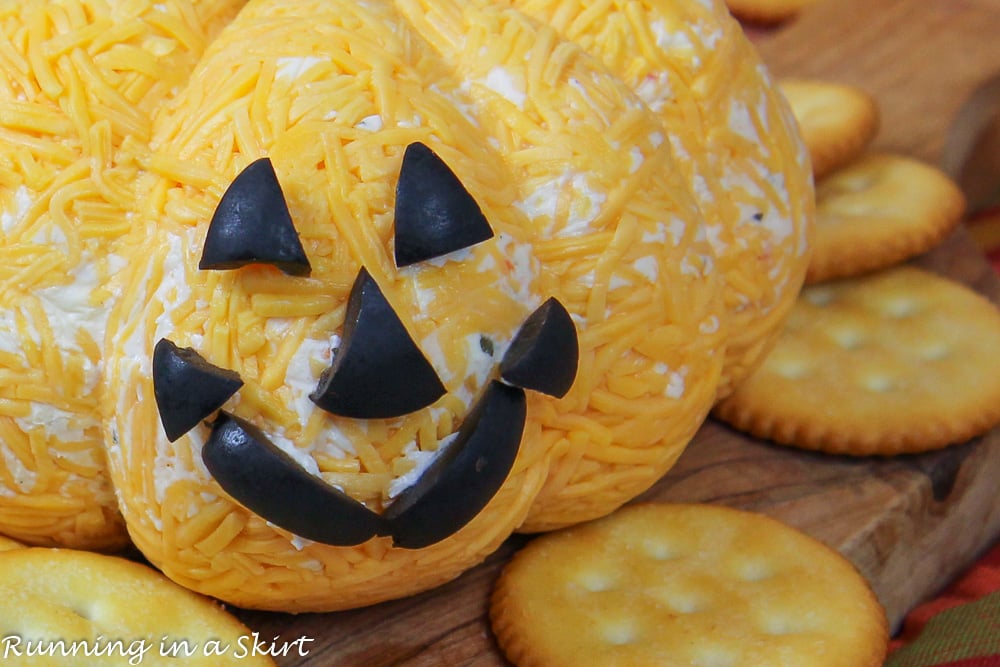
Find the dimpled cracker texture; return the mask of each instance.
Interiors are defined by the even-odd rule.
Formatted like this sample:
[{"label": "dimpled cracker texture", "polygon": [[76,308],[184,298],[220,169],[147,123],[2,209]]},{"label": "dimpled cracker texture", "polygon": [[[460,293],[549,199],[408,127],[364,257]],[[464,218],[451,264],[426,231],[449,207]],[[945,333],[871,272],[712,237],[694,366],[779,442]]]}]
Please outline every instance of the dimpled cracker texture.
[{"label": "dimpled cracker texture", "polygon": [[68,549],[29,548],[0,553],[0,652],[4,664],[70,667],[99,667],[149,665],[155,667],[210,665],[216,667],[243,665],[250,667],[274,667],[268,654],[283,650],[283,644],[255,643],[255,636],[220,605],[179,586],[147,566],[121,558]]},{"label": "dimpled cracker texture", "polygon": [[235,12],[237,2],[219,0],[110,3],[68,0],[60,3],[8,2],[0,4],[0,257],[0,468],[0,531],[32,544],[111,548],[125,543],[126,536],[106,469],[98,417],[97,396],[104,330],[112,293],[104,288],[105,279],[125,261],[111,251],[116,240],[128,232],[133,208],[133,193],[156,109],[181,85],[210,38]]},{"label": "dimpled cracker texture", "polygon": [[611,71],[623,79],[661,119],[675,154],[677,166],[697,197],[725,284],[727,348],[719,396],[724,397],[761,362],[801,287],[808,262],[814,202],[809,160],[792,113],[754,49],[721,0],[663,0],[590,2],[582,0],[508,0],[509,4],[555,26],[559,32],[601,59]]},{"label": "dimpled cracker texture", "polygon": [[807,285],[857,275],[891,266],[923,253],[938,245],[961,220],[966,208],[964,195],[955,182],[938,168],[912,157],[883,153],[869,153],[820,180],[817,186],[817,220],[814,248],[806,278]]},{"label": "dimpled cracker texture", "polygon": [[[606,513],[654,482],[673,463],[712,405],[723,357],[721,285],[693,196],[674,168],[661,125],[625,86],[555,31],[488,2],[253,2],[223,31],[191,76],[191,83],[155,125],[149,169],[159,177],[143,198],[143,218],[157,223],[148,240],[128,247],[108,344],[105,401],[110,465],[132,538],[152,562],[181,584],[243,606],[301,611],[359,606],[429,588],[454,577],[492,552],[522,522],[549,473],[549,456],[571,452],[591,481],[578,487],[580,517]],[[482,512],[453,536],[419,550],[401,549],[382,536],[355,547],[337,547],[304,541],[253,514],[221,491],[200,460],[208,429],[200,425],[171,445],[162,432],[154,405],[149,356],[160,337],[197,349],[210,363],[239,372],[246,384],[225,408],[253,422],[302,466],[379,512],[459,424],[518,326],[543,298],[554,295],[571,311],[579,332],[580,360],[577,381],[565,399],[547,399],[529,392],[528,421],[514,471]],[[350,420],[319,411],[307,398],[330,359],[332,338],[340,333],[347,293],[361,264],[372,274],[441,377],[449,393],[429,408],[394,420]],[[309,278],[293,278],[261,265],[229,272],[196,269],[206,226],[224,189],[245,164],[264,155],[271,157],[313,270]],[[422,140],[449,164],[481,206],[497,237],[444,260],[396,270],[391,259],[393,193],[405,145]],[[478,345],[483,334],[494,340],[495,359]]]},{"label": "dimpled cracker texture", "polygon": [[501,573],[491,598],[489,619],[506,656],[519,667],[603,666],[640,667],[732,666],[879,667],[885,655],[888,637],[886,616],[869,585],[848,560],[819,541],[767,516],[719,506],[643,504],[628,506],[603,519],[541,536],[519,551]]},{"label": "dimpled cracker texture", "polygon": [[716,415],[738,429],[785,444],[839,454],[887,455],[936,449],[980,435],[1000,421],[1000,365],[994,353],[1000,343],[1000,313],[992,303],[961,284],[916,268],[903,266],[860,277],[806,287],[790,317],[785,332],[760,370],[717,408]]}]

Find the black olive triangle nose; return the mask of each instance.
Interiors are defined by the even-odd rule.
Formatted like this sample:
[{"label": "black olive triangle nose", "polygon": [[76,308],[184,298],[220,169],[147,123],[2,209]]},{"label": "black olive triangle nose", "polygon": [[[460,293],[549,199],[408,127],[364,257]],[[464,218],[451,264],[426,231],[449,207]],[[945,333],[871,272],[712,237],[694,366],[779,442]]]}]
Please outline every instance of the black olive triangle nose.
[{"label": "black olive triangle nose", "polygon": [[371,275],[362,267],[352,287],[347,306],[341,346],[335,353],[331,366],[322,373],[317,389],[309,396],[318,407],[340,416],[366,419],[398,417],[426,407],[442,396],[446,390],[433,368],[417,346]]},{"label": "black olive triangle nose", "polygon": [[235,178],[223,195],[213,215],[206,236],[199,268],[221,270],[238,268],[253,263],[264,263],[274,265],[286,274],[297,276],[309,275],[311,268],[296,230],[292,222],[286,201],[269,158],[260,158],[249,165]]},{"label": "black olive triangle nose", "polygon": [[168,339],[160,339],[155,346],[152,361],[152,374],[155,399],[164,431],[171,443],[221,407],[244,384],[235,371],[220,368],[211,364],[191,348],[180,348]]},{"label": "black olive triangle nose", "polygon": [[418,142],[409,145],[404,153],[397,183],[394,218],[395,232],[395,261],[398,268],[444,255],[492,238],[493,231],[476,201],[445,162],[424,144]]}]

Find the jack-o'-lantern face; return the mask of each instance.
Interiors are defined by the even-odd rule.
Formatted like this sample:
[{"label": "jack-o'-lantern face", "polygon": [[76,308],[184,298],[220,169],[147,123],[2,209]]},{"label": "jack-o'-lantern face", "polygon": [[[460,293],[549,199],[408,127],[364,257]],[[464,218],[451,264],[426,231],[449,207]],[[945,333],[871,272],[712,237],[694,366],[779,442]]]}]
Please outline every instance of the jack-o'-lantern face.
[{"label": "jack-o'-lantern face", "polygon": [[[180,348],[165,337],[156,344],[153,360],[154,390],[162,426],[169,440],[174,441],[217,412],[201,454],[205,466],[227,494],[264,519],[305,539],[336,546],[356,545],[376,536],[390,536],[395,547],[421,548],[445,539],[474,518],[503,484],[516,459],[526,417],[526,388],[561,397],[571,388],[579,359],[575,326],[564,306],[549,298],[527,318],[498,362],[498,379],[490,379],[450,441],[411,485],[401,492],[379,513],[307,471],[271,440],[262,428],[221,408],[244,384],[237,373],[211,364],[192,348]],[[317,407],[339,417],[366,420],[396,419],[431,406],[448,392],[445,386],[369,272],[362,266],[350,291],[342,330],[330,363],[309,398]],[[394,257],[397,268],[430,261],[492,239],[494,232],[474,199],[444,162],[423,144],[413,143],[405,151],[396,188]],[[199,270],[237,270],[249,264],[270,263],[291,276],[308,276],[311,269],[270,161],[264,157],[248,166],[233,182],[220,201],[208,229]],[[492,356],[492,342],[484,337],[480,345]]]}]

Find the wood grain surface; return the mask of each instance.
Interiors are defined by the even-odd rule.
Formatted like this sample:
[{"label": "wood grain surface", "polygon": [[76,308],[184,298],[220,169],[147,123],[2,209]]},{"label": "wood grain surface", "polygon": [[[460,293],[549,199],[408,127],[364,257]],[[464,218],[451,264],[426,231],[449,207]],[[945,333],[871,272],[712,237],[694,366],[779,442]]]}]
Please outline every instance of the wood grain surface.
[{"label": "wood grain surface", "polygon": [[[852,459],[801,452],[746,438],[711,420],[705,424],[672,471],[640,500],[720,503],[764,512],[792,524],[843,552],[871,582],[894,625],[916,604],[934,593],[1000,536],[1000,500],[996,494],[1000,470],[1000,431],[941,452],[888,459]],[[1000,2],[996,0],[829,0],[818,3],[785,27],[751,35],[776,75],[816,76],[858,85],[876,96],[883,113],[877,146],[939,164],[949,140],[949,128],[963,101],[1000,66]],[[296,650],[275,659],[281,665],[334,665],[341,667],[472,665],[483,667],[506,665],[492,638],[486,616],[487,597],[501,566],[528,538],[516,535],[486,562],[448,584],[418,596],[353,611],[295,616],[234,610],[262,639],[276,648],[305,636],[308,655],[300,656]],[[938,248],[915,262],[968,284],[1000,303],[1000,283],[961,228]]]}]

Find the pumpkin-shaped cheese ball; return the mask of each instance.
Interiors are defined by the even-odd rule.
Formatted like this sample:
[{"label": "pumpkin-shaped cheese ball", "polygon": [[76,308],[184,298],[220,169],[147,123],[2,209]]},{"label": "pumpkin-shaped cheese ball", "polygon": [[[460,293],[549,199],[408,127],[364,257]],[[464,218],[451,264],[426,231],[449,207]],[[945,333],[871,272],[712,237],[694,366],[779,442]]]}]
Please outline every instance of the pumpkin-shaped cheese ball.
[{"label": "pumpkin-shaped cheese ball", "polygon": [[103,338],[111,294],[104,281],[125,262],[112,251],[116,240],[128,231],[134,203],[134,190],[150,133],[151,117],[180,86],[212,37],[235,13],[239,3],[229,0],[163,0],[120,3],[70,0],[57,3],[27,2],[4,3],[0,10],[3,45],[0,71],[0,254],[0,451],[0,531],[32,544],[100,548],[120,547],[127,539],[106,467],[97,409]]},{"label": "pumpkin-shaped cheese ball", "polygon": [[[401,596],[445,582],[482,559],[523,522],[541,489],[568,471],[586,474],[591,485],[573,487],[564,522],[607,513],[653,483],[675,460],[713,403],[723,359],[722,292],[695,198],[675,168],[661,123],[622,82],[548,26],[486,1],[382,2],[260,0],[249,4],[210,47],[185,89],[157,121],[148,168],[157,177],[142,198],[146,238],[121,251],[130,261],[114,286],[121,295],[109,320],[104,405],[111,471],[132,539],[153,563],[185,586],[243,606],[294,611],[339,609]],[[424,218],[480,228],[476,208],[490,231],[444,253],[410,253]],[[571,352],[570,387],[563,372]]]},{"label": "pumpkin-shaped cheese ball", "polygon": [[674,147],[677,164],[698,199],[725,284],[727,349],[718,398],[724,397],[764,359],[803,283],[814,215],[814,196],[807,154],[788,106],[723,0],[616,0],[600,3],[583,0],[505,0],[508,4],[555,26],[559,32],[597,56],[640,95],[660,117]]}]

